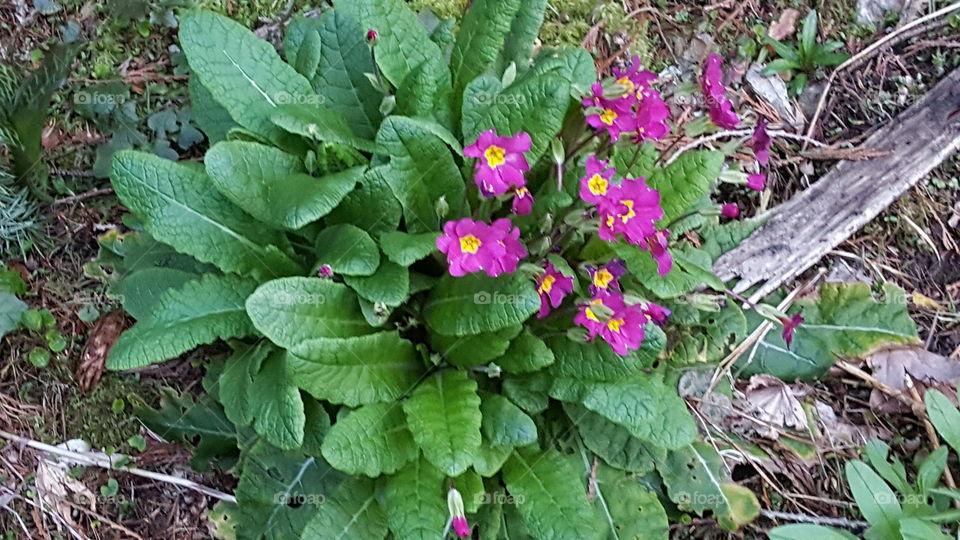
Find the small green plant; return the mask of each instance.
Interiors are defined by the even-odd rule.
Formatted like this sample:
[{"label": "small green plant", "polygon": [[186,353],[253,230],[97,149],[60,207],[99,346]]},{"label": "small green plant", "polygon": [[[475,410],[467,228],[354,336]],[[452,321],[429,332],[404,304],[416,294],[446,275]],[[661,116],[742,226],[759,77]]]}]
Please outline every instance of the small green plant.
[{"label": "small green plant", "polygon": [[839,65],[849,58],[848,54],[836,51],[844,45],[841,41],[829,40],[822,44],[817,43],[818,25],[818,15],[816,10],[811,10],[804,19],[797,44],[791,45],[768,37],[766,41],[775,50],[779,57],[768,64],[764,71],[765,75],[788,72],[792,72],[792,78],[789,83],[788,87],[792,95],[799,95],[803,90],[810,76],[814,74],[819,67],[827,67]]}]

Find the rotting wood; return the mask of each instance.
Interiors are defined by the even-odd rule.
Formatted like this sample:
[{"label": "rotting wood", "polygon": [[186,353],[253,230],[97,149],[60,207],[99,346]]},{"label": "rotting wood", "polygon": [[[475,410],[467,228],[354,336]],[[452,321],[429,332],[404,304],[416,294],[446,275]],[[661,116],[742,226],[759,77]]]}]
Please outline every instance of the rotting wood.
[{"label": "rotting wood", "polygon": [[757,284],[763,284],[749,299],[755,302],[777,289],[782,284],[814,265],[826,254],[875,217],[960,147],[960,115],[949,116],[960,104],[960,68],[951,73],[924,97],[866,140],[861,147],[888,153],[873,159],[858,161],[842,161],[804,192],[771,211],[765,224],[739,246],[721,257],[712,269],[724,281],[741,278],[733,290],[740,293]]}]

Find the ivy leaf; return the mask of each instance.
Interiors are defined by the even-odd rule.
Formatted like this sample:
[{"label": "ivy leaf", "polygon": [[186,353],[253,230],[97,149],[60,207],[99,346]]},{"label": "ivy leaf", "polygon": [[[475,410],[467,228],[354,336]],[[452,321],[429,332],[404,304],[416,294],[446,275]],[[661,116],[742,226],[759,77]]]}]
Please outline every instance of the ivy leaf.
[{"label": "ivy leaf", "polygon": [[325,222],[329,225],[342,224],[352,224],[371,233],[394,231],[399,226],[402,216],[402,207],[394,195],[386,180],[385,175],[389,173],[390,166],[380,166],[368,170],[360,180],[356,188],[344,198],[340,205],[327,215]]},{"label": "ivy leaf", "polygon": [[246,311],[255,327],[278,346],[286,348],[293,348],[310,339],[349,337],[367,334],[373,330],[363,318],[354,293],[344,285],[317,278],[293,277],[273,280],[263,284],[246,299]]},{"label": "ivy leaf", "polygon": [[208,11],[189,11],[180,16],[180,42],[193,73],[210,92],[214,99],[228,111],[232,118],[245,128],[275,141],[281,132],[269,119],[274,107],[291,99],[301,100],[316,95],[308,81],[290,66],[282,61],[271,44],[257,37],[245,27],[227,17]]},{"label": "ivy leaf", "polygon": [[483,393],[481,407],[482,419],[482,433],[492,446],[523,446],[537,441],[537,429],[533,420],[515,405],[506,398],[498,394]]},{"label": "ivy leaf", "polygon": [[518,273],[493,278],[475,273],[459,278],[445,275],[433,289],[424,308],[424,317],[429,327],[440,334],[458,336],[494,331],[522,323],[537,311],[540,305],[539,296],[532,282]]},{"label": "ivy leaf", "polygon": [[155,307],[151,316],[140,320],[131,328],[123,333],[111,349],[106,362],[107,368],[113,370],[135,369],[174,358],[202,344],[212,343],[218,339],[240,338],[255,334],[256,330],[244,310],[244,302],[256,287],[256,282],[234,276],[206,274],[203,278],[187,282],[182,288],[170,290],[163,294]]},{"label": "ivy leaf", "polygon": [[665,449],[634,437],[629,430],[578,404],[564,402],[563,407],[568,416],[576,425],[586,447],[601,458],[609,465],[617,469],[641,474],[653,471],[656,465],[665,459],[667,453]]},{"label": "ivy leaf", "polygon": [[449,476],[458,476],[473,464],[481,443],[481,424],[480,399],[477,393],[477,383],[463,372],[451,370],[445,370],[431,376],[422,382],[403,405],[410,431],[428,460]]},{"label": "ivy leaf", "polygon": [[661,203],[664,213],[663,218],[658,222],[658,226],[665,227],[672,221],[688,212],[700,199],[708,193],[710,184],[719,177],[725,157],[721,152],[700,150],[683,153],[676,161],[665,167],[654,170],[647,180],[649,186],[659,191]]},{"label": "ivy leaf", "polygon": [[390,116],[383,123],[377,135],[377,141],[391,157],[389,166],[385,169],[384,178],[403,208],[407,227],[412,233],[439,230],[439,221],[436,206],[438,200],[444,199],[451,210],[449,217],[459,216],[465,203],[465,187],[460,171],[444,142],[424,121],[400,116]]},{"label": "ivy leaf", "polygon": [[305,526],[302,537],[318,540],[335,540],[347,538],[354,540],[382,540],[387,534],[387,517],[378,503],[373,481],[368,479],[352,478],[342,483]]},{"label": "ivy leaf", "polygon": [[239,426],[253,425],[254,430],[277,448],[291,451],[303,445],[305,421],[304,404],[284,361],[285,351],[274,349],[265,342],[259,346],[239,348],[227,362],[220,377],[219,398],[230,421]]},{"label": "ivy leaf", "polygon": [[408,269],[389,261],[382,261],[375,273],[369,276],[356,276],[344,275],[344,282],[356,291],[361,298],[374,303],[379,302],[391,306],[398,306],[405,302],[409,295],[410,282]]},{"label": "ivy leaf", "polygon": [[316,338],[303,341],[291,348],[288,363],[292,377],[300,387],[318,399],[353,407],[363,404],[394,401],[412,389],[419,379],[422,369],[418,356],[412,343],[400,337],[397,332],[379,332],[365,336],[346,338]]},{"label": "ivy leaf", "polygon": [[[891,284],[883,285],[883,300],[875,299],[868,284],[859,283],[829,283],[821,286],[818,298],[796,301],[794,312],[801,312],[806,321],[796,329],[792,344],[788,348],[777,328],[772,330],[756,345],[756,355],[745,355],[745,359],[737,364],[739,376],[748,376],[759,373],[769,373],[783,380],[803,379],[808,380],[819,377],[832,367],[837,356],[860,357],[883,345],[919,343],[916,327],[909,315],[903,290]],[[748,364],[746,358],[753,358]]]},{"label": "ivy leaf", "polygon": [[512,341],[506,352],[496,363],[508,373],[525,373],[537,371],[554,363],[554,354],[541,339],[532,334],[529,330],[525,330]]},{"label": "ivy leaf", "polygon": [[323,456],[334,468],[351,475],[361,474],[374,478],[383,474],[392,474],[417,457],[418,449],[407,427],[401,408],[396,403],[376,403],[363,406],[346,415],[335,423],[323,441],[322,448]]},{"label": "ivy leaf", "polygon": [[515,497],[517,508],[527,526],[536,533],[537,538],[548,540],[559,540],[571,538],[589,539],[603,537],[597,527],[597,516],[586,499],[585,489],[580,479],[581,475],[554,449],[543,452],[530,448],[518,448],[504,465],[503,474],[508,491]]},{"label": "ivy leaf", "polygon": [[382,234],[380,240],[381,248],[388,259],[402,266],[409,266],[415,262],[437,251],[436,241],[439,235],[433,232],[417,234],[412,234],[400,231],[392,231]]},{"label": "ivy leaf", "polygon": [[111,175],[111,181],[121,202],[144,221],[144,228],[156,239],[203,262],[214,264],[223,271],[252,276],[257,279],[302,273],[301,267],[275,246],[284,244],[283,237],[255,223],[243,212],[215,190],[211,180],[201,169],[175,163],[144,152],[122,151],[114,156]]},{"label": "ivy leaf", "polygon": [[416,540],[436,539],[443,529],[448,516],[445,498],[445,475],[421,456],[413,460],[397,473],[387,479],[384,495],[388,521],[390,529],[397,538]]},{"label": "ivy leaf", "polygon": [[235,204],[263,223],[276,227],[295,230],[324,216],[334,209],[352,189],[364,172],[361,166],[321,178],[315,178],[307,174],[300,159],[279,149],[251,142],[239,141],[217,143],[206,153],[205,160],[206,169],[216,188]]},{"label": "ivy leaf", "polygon": [[602,497],[612,519],[615,536],[619,538],[640,538],[649,539],[660,538],[665,539],[669,538],[669,524],[666,513],[656,494],[645,488],[636,477],[602,465],[597,470],[598,485],[597,490]]},{"label": "ivy leaf", "polygon": [[498,57],[522,2],[518,0],[475,0],[464,15],[450,56],[450,68],[453,75],[455,96],[460,96],[467,83],[483,73]]},{"label": "ivy leaf", "polygon": [[520,332],[522,327],[518,325],[509,327],[493,332],[463,336],[446,336],[439,334],[431,334],[430,343],[434,350],[441,354],[447,362],[460,367],[470,367],[484,364],[493,360],[504,354],[510,345],[510,340]]}]

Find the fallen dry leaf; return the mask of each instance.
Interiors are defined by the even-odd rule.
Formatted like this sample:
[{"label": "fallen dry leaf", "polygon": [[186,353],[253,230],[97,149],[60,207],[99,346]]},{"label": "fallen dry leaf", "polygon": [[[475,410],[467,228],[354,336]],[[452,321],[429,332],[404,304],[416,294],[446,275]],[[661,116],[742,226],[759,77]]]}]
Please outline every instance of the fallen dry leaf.
[{"label": "fallen dry leaf", "polygon": [[81,361],[76,371],[76,377],[82,391],[87,392],[95,388],[101,377],[105,368],[105,362],[110,349],[127,326],[127,319],[123,310],[118,309],[100,318],[93,330],[85,346],[81,356]]},{"label": "fallen dry leaf", "polygon": [[748,405],[750,411],[756,414],[758,418],[772,427],[757,426],[757,431],[761,436],[776,440],[779,436],[779,432],[771,426],[788,428],[805,429],[806,425],[806,418],[802,407],[793,389],[781,380],[769,375],[761,374],[752,376],[744,392],[744,400]]},{"label": "fallen dry leaf", "polygon": [[[872,375],[879,381],[895,389],[902,391],[907,390],[905,377],[910,376],[914,381],[921,395],[929,387],[934,387],[950,395],[955,393],[957,380],[960,376],[960,361],[946,358],[918,347],[886,347],[868,356],[865,363],[872,369]],[[875,388],[870,395],[870,406],[875,412],[885,414],[896,412],[907,412],[909,408],[900,401],[885,394]]]},{"label": "fallen dry leaf", "polygon": [[[35,482],[38,498],[45,509],[49,509],[57,513],[66,524],[73,525],[71,507],[65,502],[80,495],[92,511],[96,510],[96,496],[81,482],[68,476],[68,472],[73,464],[66,460],[54,458],[40,458],[36,469]],[[72,439],[57,446],[61,448],[73,451],[89,451],[89,446],[85,441],[78,439]]]},{"label": "fallen dry leaf", "polygon": [[941,304],[935,300],[915,290],[911,295],[911,300],[914,305],[918,307],[938,311],[947,311],[947,309]]},{"label": "fallen dry leaf", "polygon": [[770,24],[768,35],[773,39],[780,41],[792,35],[796,29],[796,23],[799,17],[799,11],[793,8],[788,8],[782,12],[778,20]]}]

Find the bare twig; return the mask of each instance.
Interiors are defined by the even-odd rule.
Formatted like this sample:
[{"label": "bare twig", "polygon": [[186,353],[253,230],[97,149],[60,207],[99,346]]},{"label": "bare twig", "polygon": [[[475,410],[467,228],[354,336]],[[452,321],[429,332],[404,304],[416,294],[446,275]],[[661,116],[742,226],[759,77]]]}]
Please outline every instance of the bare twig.
[{"label": "bare twig", "polygon": [[[743,137],[753,134],[754,128],[749,129],[731,130],[727,130],[700,137],[685,145],[672,154],[665,164],[668,165],[672,163],[681,155],[687,151],[697,147],[716,140],[728,137]],[[769,136],[788,139],[797,140],[820,147],[827,146],[821,142],[803,135],[795,134],[780,130],[771,130],[767,132]]]},{"label": "bare twig", "polygon": [[90,198],[96,197],[113,193],[113,188],[100,188],[56,200],[52,203],[54,206],[70,204]]},{"label": "bare twig", "polygon": [[761,515],[770,519],[774,519],[787,521],[811,523],[821,525],[826,525],[843,527],[853,529],[864,529],[870,526],[868,522],[843,518],[829,517],[792,513],[768,510],[761,510]]}]

